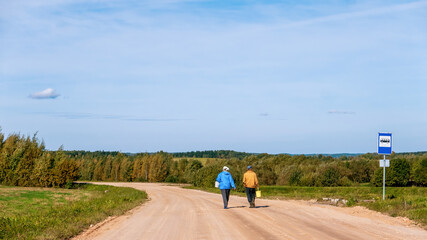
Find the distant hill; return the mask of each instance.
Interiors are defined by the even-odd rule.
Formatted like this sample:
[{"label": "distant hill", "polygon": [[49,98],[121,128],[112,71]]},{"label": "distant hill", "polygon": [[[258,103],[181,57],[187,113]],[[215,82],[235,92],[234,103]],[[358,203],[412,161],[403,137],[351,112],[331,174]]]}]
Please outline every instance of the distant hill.
[{"label": "distant hill", "polygon": [[[185,157],[190,158],[215,158],[226,159],[235,158],[242,159],[248,156],[266,154],[264,153],[253,153],[239,152],[231,150],[208,150],[206,151],[201,151],[181,152],[171,153],[174,157],[178,157],[181,158]],[[350,157],[353,156],[363,155],[363,153],[346,153],[324,154],[297,154],[282,153],[278,154],[267,154],[270,155],[278,155],[282,154],[294,156],[295,155],[316,156],[320,155],[325,156],[325,157],[330,156],[334,158],[338,158],[342,156]]]},{"label": "distant hill", "polygon": [[[190,158],[215,158],[226,159],[235,158],[242,159],[248,156],[266,154],[264,153],[253,153],[239,152],[231,150],[209,150],[205,151],[198,151],[184,152],[180,152],[170,153],[175,157],[181,158],[185,157]],[[334,158],[347,157],[353,157],[363,155],[367,153],[339,153],[325,154],[321,153],[305,154],[299,154],[281,153],[279,154],[267,154],[270,155],[282,155],[280,154],[295,156],[295,155],[316,156],[320,155],[324,157],[328,157],[329,156]],[[408,152],[394,153],[397,155],[409,155],[407,154],[419,155],[426,154],[427,151],[421,151],[419,152]],[[372,153],[375,154],[377,153]]]},{"label": "distant hill", "polygon": [[395,153],[398,155],[409,155],[407,154],[420,155],[427,154],[427,151],[420,151],[418,152],[405,152]]},{"label": "distant hill", "polygon": [[231,150],[207,150],[205,151],[198,151],[184,152],[180,152],[170,153],[174,156],[172,157],[185,158],[213,158],[228,159],[235,158],[242,159],[247,156],[256,155],[253,153],[238,152]]},{"label": "distant hill", "polygon": [[[329,156],[335,158],[339,158],[343,156],[347,157],[351,157],[365,154],[363,153],[336,153],[332,154],[304,154],[302,155],[308,156],[318,156],[320,155],[325,156]],[[300,155],[302,154],[289,154],[292,155]]]},{"label": "distant hill", "polygon": [[[267,153],[253,153],[239,152],[232,150],[207,150],[203,151],[176,152],[168,153],[173,155],[173,157],[178,158],[208,158],[229,159],[233,158],[242,159],[248,156],[265,154]],[[96,151],[94,152],[78,150],[67,150],[63,152],[68,156],[76,158],[86,156],[98,157],[115,156],[119,154],[119,153],[128,156],[134,156],[138,153],[123,153],[116,151]],[[281,154],[295,156],[295,155],[316,156],[331,157],[335,158],[346,157],[353,157],[366,154],[367,153],[339,153],[325,154],[321,153],[305,154],[299,154],[281,153],[279,154],[267,154],[270,155],[279,155]],[[421,151],[419,152],[408,152],[394,153],[397,155],[422,155],[427,153],[427,151]],[[154,154],[153,152],[148,154]]]}]

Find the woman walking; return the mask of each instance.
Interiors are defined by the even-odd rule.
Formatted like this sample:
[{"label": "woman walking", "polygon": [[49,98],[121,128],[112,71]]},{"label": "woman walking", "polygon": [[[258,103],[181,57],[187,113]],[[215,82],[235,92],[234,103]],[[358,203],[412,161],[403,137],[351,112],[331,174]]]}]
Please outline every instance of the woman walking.
[{"label": "woman walking", "polygon": [[228,204],[231,187],[235,190],[236,189],[234,181],[231,175],[228,171],[229,171],[229,168],[226,166],[224,166],[222,172],[218,174],[216,181],[219,182],[219,188],[221,191],[222,196],[224,205],[224,209],[226,209],[228,208]]}]

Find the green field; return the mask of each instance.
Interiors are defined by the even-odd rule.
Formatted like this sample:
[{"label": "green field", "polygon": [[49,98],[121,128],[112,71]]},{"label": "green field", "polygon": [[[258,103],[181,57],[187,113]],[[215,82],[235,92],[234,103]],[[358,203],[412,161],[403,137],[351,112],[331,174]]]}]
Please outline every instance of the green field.
[{"label": "green field", "polygon": [[[382,200],[382,187],[363,186],[355,187],[305,187],[283,186],[261,186],[262,196],[267,199],[289,199],[310,200],[314,199],[322,202],[322,198],[329,198],[344,199],[348,201],[346,206],[356,206],[354,205],[364,206],[370,209],[384,213],[394,217],[398,216],[407,217],[419,223],[427,230],[427,188],[423,187],[386,187],[386,200]],[[216,193],[220,193],[219,189],[213,188],[207,188],[185,187],[187,188],[203,190]],[[245,196],[243,192],[231,191],[233,195]]]},{"label": "green field", "polygon": [[92,224],[96,224],[109,216],[120,215],[145,201],[147,197],[146,193],[130,188],[126,188],[85,184],[80,184],[74,189],[36,188],[12,187],[0,186],[0,239],[67,239],[81,232]]}]

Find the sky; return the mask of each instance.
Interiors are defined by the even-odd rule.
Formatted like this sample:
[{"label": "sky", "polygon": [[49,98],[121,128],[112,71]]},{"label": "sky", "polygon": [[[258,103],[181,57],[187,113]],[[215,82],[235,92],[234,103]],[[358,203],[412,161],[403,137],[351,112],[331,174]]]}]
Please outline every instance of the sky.
[{"label": "sky", "polygon": [[47,149],[55,150],[62,146],[67,150],[139,152],[217,150],[221,149],[259,153],[356,153],[377,152],[377,132],[391,132],[393,136],[393,150],[397,152],[427,151],[427,1],[368,0],[364,1],[252,1],[130,0],[50,0],[16,1],[0,0],[0,127],[6,136],[16,133],[27,136],[35,134],[44,141]]}]

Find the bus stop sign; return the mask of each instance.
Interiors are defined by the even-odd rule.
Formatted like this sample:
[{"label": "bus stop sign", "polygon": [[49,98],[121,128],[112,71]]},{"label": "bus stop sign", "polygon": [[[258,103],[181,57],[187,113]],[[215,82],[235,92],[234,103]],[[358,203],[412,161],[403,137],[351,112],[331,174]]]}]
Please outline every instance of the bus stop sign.
[{"label": "bus stop sign", "polygon": [[390,133],[378,133],[378,154],[389,155],[392,153],[392,134]]}]

